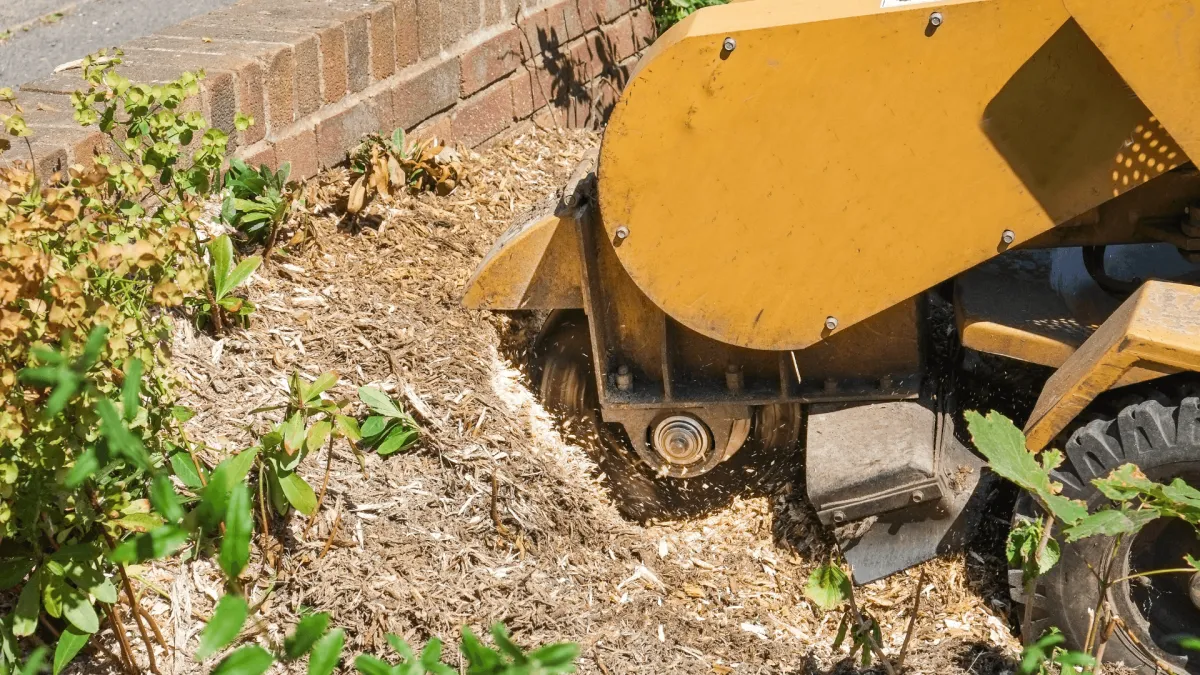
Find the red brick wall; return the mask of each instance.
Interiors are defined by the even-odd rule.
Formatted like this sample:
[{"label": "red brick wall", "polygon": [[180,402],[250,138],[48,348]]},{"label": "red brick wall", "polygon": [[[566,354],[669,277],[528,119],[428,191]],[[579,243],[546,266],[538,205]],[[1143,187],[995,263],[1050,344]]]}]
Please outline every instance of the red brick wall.
[{"label": "red brick wall", "polygon": [[[642,0],[247,0],[120,46],[126,52],[121,72],[136,82],[171,80],[184,70],[204,69],[207,74],[198,106],[214,126],[230,132],[232,149],[256,163],[292,163],[294,177],[304,178],[345,159],[345,151],[367,132],[388,132],[397,127],[474,147],[531,116],[544,124],[595,126],[604,119],[638,55],[654,38],[654,23]],[[38,166],[45,174],[88,159],[102,143],[98,130],[81,128],[73,121],[69,95],[82,84],[79,70],[70,70],[22,86],[17,96],[27,110]],[[233,132],[234,112],[252,113],[258,123],[245,133]],[[22,142],[0,156],[0,162],[28,156]]]}]

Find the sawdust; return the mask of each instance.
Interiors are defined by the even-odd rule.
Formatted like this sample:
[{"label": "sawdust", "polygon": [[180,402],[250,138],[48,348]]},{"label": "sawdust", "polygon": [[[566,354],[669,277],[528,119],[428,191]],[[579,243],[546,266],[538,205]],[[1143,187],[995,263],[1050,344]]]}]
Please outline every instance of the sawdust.
[{"label": "sawdust", "polygon": [[[585,451],[562,436],[531,395],[519,363],[504,360],[529,332],[525,323],[461,308],[460,297],[472,270],[513,217],[555,192],[599,136],[588,132],[527,130],[478,154],[464,153],[472,180],[447,196],[408,196],[391,205],[373,204],[359,221],[344,221],[335,208],[316,208],[308,241],[285,251],[252,279],[251,298],[259,308],[249,329],[217,341],[181,327],[174,360],[187,390],[184,403],[199,411],[188,431],[211,446],[209,461],[253,444],[253,434],[270,428],[279,412],[250,413],[283,401],[288,374],[295,368],[309,378],[333,369],[342,376],[334,395],[351,399],[358,385],[373,383],[393,392],[420,414],[425,437],[413,452],[384,459],[368,454],[365,477],[347,446],[334,446],[324,507],[309,530],[301,515],[279,523],[253,563],[246,592],[262,608],[243,638],[278,644],[303,611],[327,611],[347,632],[347,653],[384,652],[389,631],[419,643],[433,636],[456,641],[461,625],[480,629],[503,620],[525,646],[567,639],[582,643],[582,673],[766,673],[855,672],[831,647],[838,619],[818,613],[803,598],[803,585],[826,545],[796,483],[765,497],[734,497],[729,506],[701,519],[642,526],[620,518]],[[925,564],[927,579],[908,661],[910,673],[997,673],[1014,670],[1018,646],[1008,623],[1002,568],[993,539],[957,557]],[[189,654],[221,588],[214,566],[202,559],[142,568],[152,613],[180,655],[159,654],[166,673],[200,672]],[[879,618],[888,652],[896,655],[903,640],[919,569],[859,589],[859,605]],[[330,201],[346,186],[344,171],[323,176],[309,195]],[[319,487],[329,458],[325,449],[307,460],[300,473]],[[80,672],[102,672],[104,662],[95,659]]]}]

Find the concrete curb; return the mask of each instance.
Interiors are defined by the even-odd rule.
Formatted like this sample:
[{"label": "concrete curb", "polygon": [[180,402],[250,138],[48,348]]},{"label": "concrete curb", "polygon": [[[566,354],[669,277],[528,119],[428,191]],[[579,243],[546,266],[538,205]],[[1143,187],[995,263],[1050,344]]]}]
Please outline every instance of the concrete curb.
[{"label": "concrete curb", "polygon": [[[575,126],[597,126],[607,115],[641,50],[655,38],[654,22],[643,0],[246,0],[122,45],[125,55],[120,72],[136,82],[161,82],[176,78],[182,71],[206,70],[198,107],[214,126],[230,133],[231,150],[248,161],[276,166],[290,161],[295,178],[306,178],[340,162],[364,134],[402,128],[411,133],[477,146],[525,119]],[[39,170],[45,176],[76,163],[86,163],[106,143],[98,129],[80,127],[74,120],[69,93],[84,88],[78,69],[23,85],[17,95],[34,135],[31,140]],[[246,132],[236,133],[232,124],[236,110],[253,115],[258,123]],[[0,156],[0,163],[29,157],[22,142]]]}]

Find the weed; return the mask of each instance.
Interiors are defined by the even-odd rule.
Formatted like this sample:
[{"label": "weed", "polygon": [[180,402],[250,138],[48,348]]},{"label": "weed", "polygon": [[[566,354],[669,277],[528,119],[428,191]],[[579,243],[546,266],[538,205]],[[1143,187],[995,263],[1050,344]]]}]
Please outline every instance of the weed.
[{"label": "weed", "polygon": [[346,209],[351,214],[360,213],[369,195],[377,195],[388,199],[406,189],[416,192],[430,191],[442,196],[451,193],[466,176],[458,153],[431,140],[406,143],[403,129],[396,129],[390,138],[372,134],[349,154],[351,174],[358,176],[353,181]]},{"label": "weed", "polygon": [[728,0],[651,0],[651,11],[654,16],[657,27],[660,34],[698,9],[711,6],[725,4]]},{"label": "weed", "polygon": [[221,213],[222,220],[237,229],[248,241],[265,244],[268,259],[277,237],[279,229],[287,218],[297,197],[297,184],[288,182],[290,164],[284,163],[277,172],[264,165],[255,170],[239,159],[233,158],[225,175],[225,187],[228,193],[223,202]]}]

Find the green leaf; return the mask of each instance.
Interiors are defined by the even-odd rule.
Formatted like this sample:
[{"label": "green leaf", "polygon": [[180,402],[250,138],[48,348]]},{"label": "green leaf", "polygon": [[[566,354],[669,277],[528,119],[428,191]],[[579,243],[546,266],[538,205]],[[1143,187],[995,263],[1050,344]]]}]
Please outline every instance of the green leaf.
[{"label": "green leaf", "polygon": [[28,580],[23,587],[13,614],[12,632],[17,638],[31,636],[36,629],[38,617],[41,611],[41,575],[40,570]]},{"label": "green leaf", "polygon": [[415,654],[407,642],[397,635],[390,633],[386,636],[387,641],[392,647],[402,658],[405,663],[415,659]]},{"label": "green leaf", "polygon": [[222,235],[212,240],[208,245],[208,249],[211,259],[215,299],[219,300],[229,291],[228,280],[233,258],[233,245],[228,235]]},{"label": "green leaf", "polygon": [[201,495],[201,501],[197,510],[200,521],[208,528],[215,529],[225,516],[229,496],[235,484],[243,483],[258,454],[258,448],[251,448],[221,462],[213,471]]},{"label": "green leaf", "polygon": [[502,667],[503,663],[499,653],[483,645],[469,628],[464,626],[462,632],[462,640],[460,646],[462,653],[466,657],[472,673],[491,673]]},{"label": "green leaf", "polygon": [[150,499],[154,507],[165,520],[172,523],[179,523],[184,518],[184,512],[176,494],[174,486],[166,475],[160,473],[154,477],[151,484]]},{"label": "green leaf", "polygon": [[337,372],[331,371],[320,374],[312,384],[307,387],[304,398],[306,403],[316,400],[319,396],[337,383],[339,377]]},{"label": "green leaf", "polygon": [[331,675],[339,662],[344,645],[344,632],[340,627],[331,631],[315,643],[311,651],[308,664],[308,675]]},{"label": "green leaf", "polygon": [[522,664],[528,661],[526,656],[519,646],[516,645],[510,638],[506,627],[501,623],[495,623],[490,630],[494,641],[502,653],[510,658],[517,664]]},{"label": "green leaf", "polygon": [[93,596],[99,601],[111,604],[117,602],[117,591],[111,580],[106,576],[101,566],[102,559],[99,549],[91,545],[83,544],[66,546],[55,552],[51,558],[54,562],[60,565],[66,577],[85,592]]},{"label": "green leaf", "polygon": [[314,453],[318,451],[328,438],[332,428],[332,424],[326,420],[322,420],[315,423],[308,430],[305,442],[305,446],[310,453]]},{"label": "green leaf", "polygon": [[328,613],[317,613],[305,617],[298,623],[293,633],[286,638],[284,644],[284,651],[288,659],[296,659],[307,653],[321,637],[327,629],[330,617]]},{"label": "green leaf", "polygon": [[66,665],[68,665],[85,645],[90,637],[89,633],[82,632],[73,626],[68,626],[62,633],[55,648],[53,663],[53,675],[58,675]]},{"label": "green leaf", "polygon": [[805,596],[820,608],[826,611],[838,608],[849,599],[852,589],[849,578],[841,568],[833,564],[827,564],[819,567],[811,573],[805,589]]},{"label": "green leaf", "polygon": [[417,430],[409,428],[405,428],[398,424],[390,431],[387,437],[378,447],[376,451],[380,456],[387,456],[411,446],[417,439],[419,434]]},{"label": "green leaf", "polygon": [[1108,477],[1091,481],[1099,490],[1103,494],[1110,499],[1117,501],[1128,501],[1154,489],[1158,485],[1147,478],[1135,464],[1125,464],[1112,471]]},{"label": "green leaf", "polygon": [[1147,508],[1138,510],[1131,510],[1109,509],[1099,511],[1084,518],[1074,525],[1063,530],[1068,542],[1073,542],[1085,538],[1095,536],[1115,536],[1119,534],[1129,534],[1137,532],[1145,525],[1161,515],[1157,509]]},{"label": "green leaf", "polygon": [[363,675],[392,675],[393,671],[392,666],[388,663],[376,657],[364,654],[361,654],[355,658],[355,667],[357,671]]},{"label": "green leaf", "polygon": [[378,414],[387,417],[402,417],[403,413],[390,397],[380,390],[373,387],[363,386],[358,389],[358,393],[360,400],[372,410]]},{"label": "green leaf", "polygon": [[256,645],[249,645],[240,648],[222,660],[212,672],[211,675],[261,675],[273,664],[274,658],[268,651]]},{"label": "green leaf", "polygon": [[1060,520],[1071,525],[1088,515],[1085,504],[1057,495],[1058,488],[1050,481],[1049,472],[1061,459],[1061,454],[1048,452],[1043,454],[1048,458],[1040,465],[1033,454],[1027,450],[1024,435],[1009,419],[994,411],[984,417],[973,411],[967,411],[965,415],[970,433],[977,448],[987,459],[992,470],[1026,490],[1031,492]]},{"label": "green leaf", "polygon": [[287,500],[292,506],[305,515],[312,515],[316,508],[316,497],[310,485],[294,472],[279,476],[279,484]]},{"label": "green leaf", "polygon": [[141,381],[143,370],[143,362],[139,359],[134,358],[128,360],[124,374],[125,378],[122,387],[122,401],[124,412],[124,418],[126,422],[132,422],[136,417],[140,402]]},{"label": "green leaf", "polygon": [[529,654],[530,660],[540,665],[548,673],[569,673],[575,671],[575,663],[580,653],[580,645],[573,643],[556,643],[539,648]]},{"label": "green leaf", "polygon": [[189,453],[185,452],[177,452],[169,456],[173,474],[190,489],[195,490],[199,490],[204,487],[204,483],[195,463]]},{"label": "green leaf", "polygon": [[229,579],[236,579],[244,569],[250,557],[250,542],[253,526],[250,489],[244,482],[235,485],[229,498],[225,518],[225,532],[221,544],[219,556],[219,564]]},{"label": "green leaf", "polygon": [[171,407],[171,414],[174,419],[182,424],[187,422],[197,415],[195,411],[185,406],[176,405]]},{"label": "green leaf", "polygon": [[225,648],[238,636],[247,618],[249,610],[246,600],[240,596],[232,594],[226,594],[219,599],[212,617],[201,634],[199,647],[195,654],[196,661],[202,661]]},{"label": "green leaf", "polygon": [[361,429],[361,434],[362,438],[372,441],[376,440],[375,437],[379,436],[392,421],[390,418],[376,415],[368,417],[363,423]]},{"label": "green leaf", "polygon": [[99,620],[91,601],[88,597],[64,581],[59,582],[55,581],[52,587],[62,592],[62,616],[78,629],[86,633],[96,633],[99,629]]},{"label": "green leaf", "polygon": [[63,480],[64,485],[69,488],[76,488],[93,475],[100,469],[102,464],[98,451],[93,447],[89,447],[77,457],[74,464]]},{"label": "green leaf", "polygon": [[230,225],[234,225],[237,219],[237,211],[235,207],[235,198],[231,195],[227,195],[223,201],[220,216],[222,222]]},{"label": "green leaf", "polygon": [[109,450],[119,455],[132,465],[147,472],[150,468],[150,459],[140,439],[132,434],[126,426],[113,403],[109,399],[101,398],[96,403],[95,409],[101,420],[101,431],[107,442]]},{"label": "green leaf", "polygon": [[159,516],[153,513],[132,513],[110,522],[116,525],[127,531],[139,533],[144,533],[152,530],[165,524],[166,521]]},{"label": "green leaf", "polygon": [[225,293],[242,285],[251,274],[261,265],[262,259],[258,256],[252,256],[244,259],[235,267],[225,281]]},{"label": "green leaf", "polygon": [[304,443],[306,436],[303,420],[300,413],[295,413],[281,425],[280,430],[283,436],[283,444],[284,448],[289,455],[294,455],[304,447]]},{"label": "green leaf", "polygon": [[168,524],[145,533],[134,536],[120,543],[109,555],[109,559],[116,563],[124,564],[139,563],[148,560],[163,558],[174,553],[190,539],[190,533],[185,529],[175,524]]},{"label": "green leaf", "polygon": [[363,435],[356,420],[352,417],[340,414],[335,416],[335,425],[339,434],[356,443],[362,440]]},{"label": "green leaf", "polygon": [[31,558],[0,558],[0,590],[5,590],[13,587],[20,583],[35,567],[36,561]]},{"label": "green leaf", "polygon": [[1189,554],[1185,554],[1184,558],[1187,564],[1192,568],[1200,572],[1200,561],[1193,557]]}]

